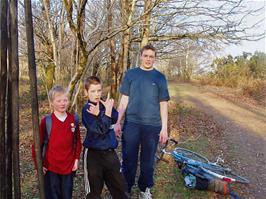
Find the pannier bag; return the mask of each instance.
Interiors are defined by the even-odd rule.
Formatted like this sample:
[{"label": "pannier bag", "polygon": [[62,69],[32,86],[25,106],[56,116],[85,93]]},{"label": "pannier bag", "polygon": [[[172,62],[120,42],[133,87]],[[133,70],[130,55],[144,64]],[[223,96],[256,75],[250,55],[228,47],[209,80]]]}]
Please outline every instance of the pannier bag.
[{"label": "pannier bag", "polygon": [[186,187],[190,189],[207,190],[212,191],[225,195],[229,195],[230,193],[230,191],[229,184],[226,182],[216,178],[206,173],[199,168],[193,167],[194,166],[185,165],[181,170],[182,174],[184,177],[184,182]]}]

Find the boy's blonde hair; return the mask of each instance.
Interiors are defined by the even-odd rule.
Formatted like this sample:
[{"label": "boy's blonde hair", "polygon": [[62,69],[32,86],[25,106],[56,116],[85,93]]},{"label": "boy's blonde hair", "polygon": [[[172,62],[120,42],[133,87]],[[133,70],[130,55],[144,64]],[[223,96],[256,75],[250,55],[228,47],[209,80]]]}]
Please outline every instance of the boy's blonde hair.
[{"label": "boy's blonde hair", "polygon": [[55,85],[55,87],[54,85],[50,91],[49,90],[48,97],[50,102],[52,102],[54,99],[56,95],[61,94],[67,94],[68,92],[69,91],[65,88],[59,85]]}]

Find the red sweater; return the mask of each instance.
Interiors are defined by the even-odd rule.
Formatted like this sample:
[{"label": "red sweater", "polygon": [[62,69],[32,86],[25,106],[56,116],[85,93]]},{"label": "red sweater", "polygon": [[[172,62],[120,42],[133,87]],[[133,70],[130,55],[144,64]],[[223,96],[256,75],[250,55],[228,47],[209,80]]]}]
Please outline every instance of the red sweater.
[{"label": "red sweater", "polygon": [[[77,136],[76,150],[74,150],[74,135],[71,129],[71,125],[75,125],[74,118],[74,114],[67,113],[67,117],[64,122],[60,121],[55,115],[53,112],[51,116],[52,120],[51,132],[48,143],[45,153],[44,157],[43,166],[49,170],[55,173],[63,175],[70,174],[72,170],[75,160],[80,158],[81,148],[81,143],[79,126],[78,125]],[[45,118],[42,118],[40,126],[40,142],[41,146],[42,146],[46,129]],[[34,143],[32,146],[32,156],[36,166],[36,157],[34,147]]]}]

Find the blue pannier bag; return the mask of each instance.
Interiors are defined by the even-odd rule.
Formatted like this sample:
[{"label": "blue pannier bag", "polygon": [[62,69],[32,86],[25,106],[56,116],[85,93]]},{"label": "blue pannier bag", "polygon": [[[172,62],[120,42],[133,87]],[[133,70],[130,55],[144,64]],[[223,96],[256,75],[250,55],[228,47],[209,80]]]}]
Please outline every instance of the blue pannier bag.
[{"label": "blue pannier bag", "polygon": [[230,187],[228,183],[209,174],[205,172],[200,168],[195,167],[190,165],[186,165],[181,168],[181,172],[184,178],[184,183],[186,187],[190,189],[205,190],[212,191],[225,195],[229,195],[235,199],[240,199],[240,197],[236,194],[233,191]]}]

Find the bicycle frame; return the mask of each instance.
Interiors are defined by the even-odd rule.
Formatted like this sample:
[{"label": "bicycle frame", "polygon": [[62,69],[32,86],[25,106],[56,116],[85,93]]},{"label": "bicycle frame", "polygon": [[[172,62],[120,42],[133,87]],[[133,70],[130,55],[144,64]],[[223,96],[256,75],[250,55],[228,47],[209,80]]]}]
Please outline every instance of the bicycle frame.
[{"label": "bicycle frame", "polygon": [[[216,163],[211,162],[205,157],[197,153],[184,148],[176,147],[174,150],[168,151],[164,148],[161,151],[162,154],[166,154],[171,155],[181,168],[181,166],[187,165],[195,169],[195,168],[199,169],[200,172],[224,181],[228,183],[236,182],[245,184],[249,184],[249,180],[241,176],[234,174],[230,168],[226,168]],[[177,144],[176,140],[171,139],[169,140],[175,144]],[[193,158],[189,157],[189,155],[193,155]],[[195,160],[195,159],[199,159],[200,160]]]},{"label": "bicycle frame", "polygon": [[[234,192],[230,187],[230,183],[236,182],[246,184],[250,182],[247,179],[233,173],[230,168],[225,168],[218,164],[218,159],[215,163],[211,162],[205,157],[199,154],[184,148],[177,147],[173,150],[167,151],[166,149],[168,141],[164,148],[160,149],[160,155],[157,155],[158,160],[162,159],[163,154],[171,155],[174,159],[182,173],[188,173],[202,179],[206,179],[211,182],[211,188],[206,188],[209,190],[224,194],[225,195],[229,195],[236,199],[240,199],[240,197],[236,194]],[[220,189],[221,186],[215,187],[217,186],[216,182],[220,182],[219,181],[224,182],[223,189]],[[177,141],[172,139],[167,140],[170,141],[177,145]],[[229,186],[226,188],[226,184]],[[197,188],[201,189],[200,187]],[[218,179],[218,181],[215,180]]]},{"label": "bicycle frame", "polygon": [[[194,152],[193,153],[205,159],[206,163],[199,161],[194,160],[186,157],[181,154],[175,151],[178,149],[183,149],[178,147],[179,148],[175,148],[171,153],[171,154],[177,162],[181,163],[182,164],[186,164],[191,165],[196,167],[200,167],[208,169],[214,169],[212,170],[222,171],[227,170],[225,171],[230,171],[232,170],[228,168],[224,168],[219,165],[216,164],[211,162],[206,158]],[[187,151],[189,151],[188,149]]]}]

